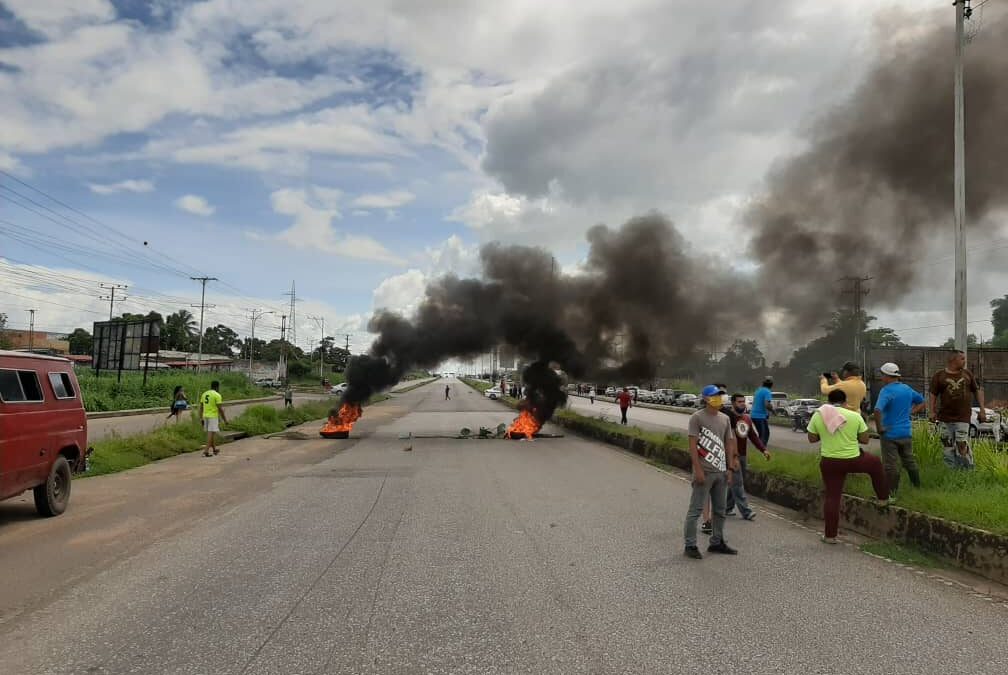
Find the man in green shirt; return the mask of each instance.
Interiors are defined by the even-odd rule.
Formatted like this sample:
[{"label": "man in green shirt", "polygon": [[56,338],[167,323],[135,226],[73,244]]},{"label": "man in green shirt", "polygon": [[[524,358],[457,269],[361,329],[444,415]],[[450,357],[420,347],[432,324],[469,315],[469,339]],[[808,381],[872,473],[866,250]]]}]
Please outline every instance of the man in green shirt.
[{"label": "man in green shirt", "polygon": [[868,428],[860,413],[846,408],[847,396],[843,389],[833,389],[828,396],[829,404],[821,407],[813,415],[808,425],[808,439],[810,443],[821,443],[820,469],[825,487],[824,512],[825,527],[822,542],[836,545],[838,530],[841,498],[846,477],[849,473],[869,474],[880,505],[887,505],[889,496],[889,487],[881,460],[874,455],[864,452],[860,446],[868,444],[869,438]]},{"label": "man in green shirt", "polygon": [[200,415],[208,435],[207,446],[204,452],[204,456],[209,457],[220,453],[215,443],[216,435],[220,430],[220,421],[227,423],[226,414],[222,403],[223,399],[219,391],[220,386],[219,381],[212,381],[210,389],[200,395]]}]

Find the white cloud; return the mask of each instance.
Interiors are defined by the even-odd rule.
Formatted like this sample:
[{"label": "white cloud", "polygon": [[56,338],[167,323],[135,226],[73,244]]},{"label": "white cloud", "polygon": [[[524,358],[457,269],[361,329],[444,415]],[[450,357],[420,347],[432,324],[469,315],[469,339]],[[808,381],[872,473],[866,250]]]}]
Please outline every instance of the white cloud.
[{"label": "white cloud", "polygon": [[60,2],[47,2],[43,0],[4,0],[3,4],[28,26],[50,37],[54,37],[79,26],[111,20],[115,17],[115,9],[108,0],[76,0]]},{"label": "white cloud", "polygon": [[154,190],[154,185],[152,181],[146,180],[127,179],[116,183],[104,184],[88,183],[89,189],[96,194],[107,195],[123,192],[146,193]]},{"label": "white cloud", "polygon": [[416,196],[411,192],[407,190],[394,190],[382,193],[363,194],[354,199],[353,206],[364,209],[395,209],[406,205],[415,200]]},{"label": "white cloud", "polygon": [[215,207],[211,206],[206,199],[200,196],[190,194],[179,198],[175,202],[175,206],[180,209],[196,215],[206,217],[211,215],[216,211]]},{"label": "white cloud", "polygon": [[291,189],[277,190],[271,194],[271,202],[275,213],[293,217],[293,224],[274,237],[297,249],[319,250],[349,258],[372,261],[395,265],[403,265],[405,261],[376,240],[368,236],[339,232],[333,228],[332,221],[341,217],[340,211],[336,208],[340,192],[336,190],[313,186],[309,190]]},{"label": "white cloud", "polygon": [[385,309],[405,315],[410,315],[415,311],[424,296],[428,277],[418,269],[410,269],[405,272],[385,279],[376,288],[373,293],[373,305],[375,310]]},{"label": "white cloud", "polygon": [[23,166],[17,157],[7,153],[0,151],[0,170],[8,171],[12,173],[19,172]]}]

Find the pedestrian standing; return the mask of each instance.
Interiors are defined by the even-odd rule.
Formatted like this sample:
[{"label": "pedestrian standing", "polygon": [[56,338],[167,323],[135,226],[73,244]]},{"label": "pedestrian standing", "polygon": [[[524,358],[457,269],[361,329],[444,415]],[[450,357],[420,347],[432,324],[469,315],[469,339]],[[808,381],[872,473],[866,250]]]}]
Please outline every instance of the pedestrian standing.
[{"label": "pedestrian standing", "polygon": [[844,391],[846,398],[845,408],[860,413],[862,404],[867,392],[866,386],[862,378],[860,366],[853,362],[846,362],[843,367],[840,374],[832,373],[828,379],[825,375],[820,375],[820,390],[823,395],[828,395],[831,391],[838,390]]},{"label": "pedestrian standing", "polygon": [[975,396],[979,404],[978,421],[983,424],[987,422],[984,394],[972,373],[966,369],[966,357],[963,351],[955,350],[949,358],[946,367],[932,376],[930,384],[928,401],[931,421],[940,425],[941,434],[945,448],[945,462],[952,468],[971,469],[974,463],[969,441],[969,431],[972,414],[972,404]]},{"label": "pedestrian standing", "polygon": [[445,389],[445,399],[446,401],[450,400],[450,386],[446,384]]},{"label": "pedestrian standing", "polygon": [[767,376],[763,382],[761,387],[755,391],[752,405],[751,418],[761,440],[765,447],[768,443],[770,434],[769,417],[772,413],[771,407],[773,379]]},{"label": "pedestrian standing", "polygon": [[291,387],[288,385],[285,390],[284,395],[285,408],[289,408],[293,407],[293,396]]},{"label": "pedestrian standing", "polygon": [[171,409],[166,421],[174,417],[177,424],[179,422],[182,412],[188,409],[188,399],[183,387],[180,385],[174,388],[172,399]]},{"label": "pedestrian standing", "polygon": [[617,400],[621,413],[621,425],[628,425],[627,414],[628,409],[632,404],[632,398],[627,387],[623,387],[622,391],[617,396]]},{"label": "pedestrian standing", "polygon": [[735,435],[728,417],[721,410],[723,399],[716,385],[707,385],[701,392],[705,406],[691,416],[688,424],[689,446],[693,477],[693,488],[684,526],[684,556],[700,560],[702,556],[697,545],[697,523],[707,499],[712,500],[713,524],[708,552],[727,554],[738,554],[724,541],[725,501],[729,474],[738,468],[736,453]]},{"label": "pedestrian standing", "polygon": [[755,519],[755,512],[749,505],[744,487],[748,468],[747,453],[748,443],[751,442],[762,454],[768,462],[771,458],[771,454],[756,431],[751,418],[746,412],[745,394],[736,393],[731,396],[730,405],[727,410],[736,438],[736,452],[738,459],[739,469],[732,474],[726,501],[726,514],[731,516],[737,504],[742,519],[750,521]]},{"label": "pedestrian standing", "polygon": [[875,425],[880,438],[883,462],[890,489],[890,501],[895,499],[901,477],[901,465],[906,469],[912,485],[920,487],[920,474],[913,451],[911,416],[925,409],[924,399],[922,395],[901,381],[901,374],[898,364],[889,362],[880,366],[880,374],[883,384],[874,408]]},{"label": "pedestrian standing", "polygon": [[216,436],[220,431],[220,421],[227,423],[225,410],[222,404],[223,398],[219,391],[220,385],[218,381],[212,381],[210,388],[200,396],[200,415],[207,434],[207,446],[204,451],[204,456],[208,457],[219,454],[219,450],[216,446]]},{"label": "pedestrian standing", "polygon": [[594,386],[593,386],[588,389],[588,394],[590,401],[590,405],[594,405],[596,394],[596,392]]},{"label": "pedestrian standing", "polygon": [[808,425],[808,439],[810,443],[820,443],[820,469],[825,488],[824,511],[825,526],[822,542],[836,545],[838,530],[841,499],[846,476],[851,473],[862,473],[870,476],[879,504],[884,506],[888,503],[889,487],[881,461],[874,455],[864,452],[860,446],[869,443],[868,428],[860,412],[848,409],[846,395],[842,389],[835,389],[828,394],[829,404],[821,406],[813,415]]}]

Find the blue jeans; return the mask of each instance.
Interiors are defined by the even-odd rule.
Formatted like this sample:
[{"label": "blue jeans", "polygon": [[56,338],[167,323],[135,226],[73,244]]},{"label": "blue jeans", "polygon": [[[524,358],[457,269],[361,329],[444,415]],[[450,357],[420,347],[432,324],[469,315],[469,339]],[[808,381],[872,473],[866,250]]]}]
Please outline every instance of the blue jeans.
[{"label": "blue jeans", "polygon": [[752,420],[754,428],[756,429],[760,438],[765,446],[769,442],[770,430],[769,420],[765,418],[763,419],[759,419],[753,418]]},{"label": "blue jeans", "polygon": [[709,542],[714,545],[723,542],[723,529],[725,520],[726,478],[726,472],[705,472],[705,481],[703,485],[692,484],[692,493],[684,528],[685,547],[697,547],[697,522],[701,514],[708,495],[710,495],[712,510],[712,534]]},{"label": "blue jeans", "polygon": [[726,508],[729,511],[738,506],[740,514],[744,517],[748,516],[753,510],[749,505],[747,499],[744,486],[744,481],[747,470],[747,456],[743,455],[738,456],[740,470],[732,473],[732,480],[727,493]]}]

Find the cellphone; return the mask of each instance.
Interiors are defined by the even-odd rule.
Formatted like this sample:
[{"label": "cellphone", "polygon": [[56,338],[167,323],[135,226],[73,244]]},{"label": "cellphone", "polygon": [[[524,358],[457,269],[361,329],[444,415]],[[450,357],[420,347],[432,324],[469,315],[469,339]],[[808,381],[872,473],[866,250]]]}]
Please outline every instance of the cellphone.
[{"label": "cellphone", "polygon": [[824,372],[823,371],[822,376],[828,380],[832,378],[832,374],[828,372]]}]

